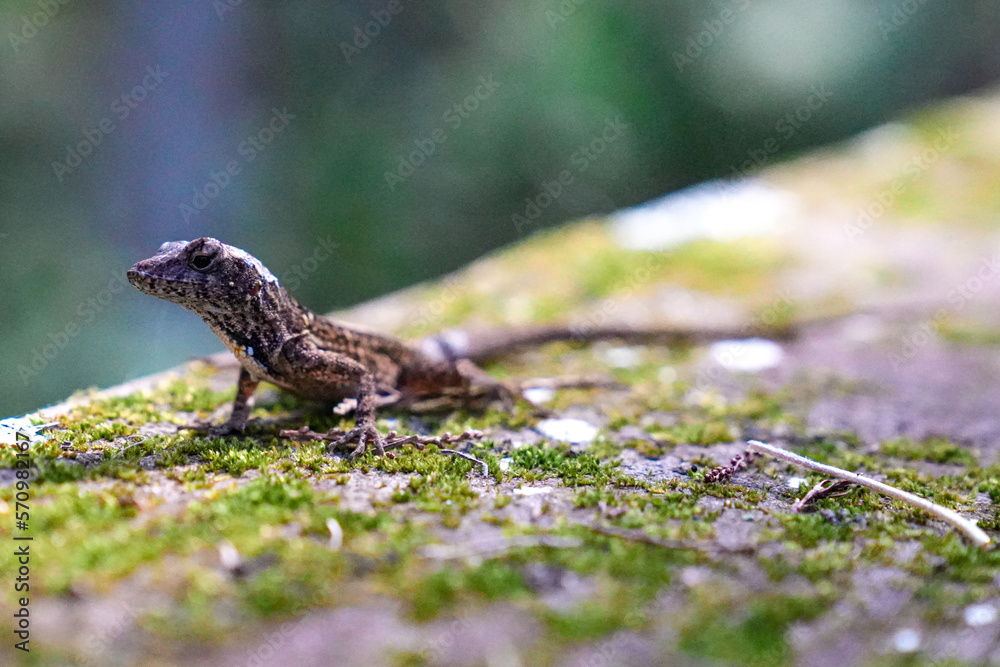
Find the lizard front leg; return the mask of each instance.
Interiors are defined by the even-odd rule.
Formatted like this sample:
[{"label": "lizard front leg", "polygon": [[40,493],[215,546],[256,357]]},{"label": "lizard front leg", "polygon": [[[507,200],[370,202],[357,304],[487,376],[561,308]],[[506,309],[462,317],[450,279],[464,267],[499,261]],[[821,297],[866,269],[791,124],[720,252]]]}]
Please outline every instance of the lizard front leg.
[{"label": "lizard front leg", "polygon": [[259,384],[259,380],[253,377],[245,368],[241,366],[237,382],[237,391],[230,416],[225,423],[209,429],[209,434],[215,436],[231,435],[245,430],[247,423],[251,406],[249,401]]},{"label": "lizard front leg", "polygon": [[259,384],[259,380],[254,377],[241,365],[237,382],[237,390],[230,416],[223,424],[212,426],[206,422],[198,422],[183,426],[180,428],[204,432],[211,437],[219,437],[237,434],[245,431],[251,406],[250,401],[252,396]]}]

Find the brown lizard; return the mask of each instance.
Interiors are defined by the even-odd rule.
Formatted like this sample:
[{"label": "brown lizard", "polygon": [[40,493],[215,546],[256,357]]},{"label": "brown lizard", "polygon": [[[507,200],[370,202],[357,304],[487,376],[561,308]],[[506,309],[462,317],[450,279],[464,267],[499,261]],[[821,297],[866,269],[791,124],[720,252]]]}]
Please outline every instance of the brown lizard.
[{"label": "brown lizard", "polygon": [[[753,327],[734,329],[636,329],[624,326],[590,327],[544,326],[466,334],[454,332],[411,345],[390,336],[339,323],[313,313],[291,297],[262,263],[246,252],[209,237],[195,240],[164,243],[154,256],[136,263],[127,273],[128,280],[141,291],[178,304],[200,315],[241,363],[232,413],[225,423],[210,430],[213,435],[227,435],[244,431],[249,416],[250,400],[260,381],[267,381],[304,398],[335,405],[349,398],[355,399],[355,427],[330,448],[357,441],[352,457],[364,452],[370,444],[383,454],[384,437],[375,425],[376,409],[388,405],[405,406],[430,398],[483,396],[512,403],[512,390],[480,369],[476,363],[515,349],[558,340],[616,338],[632,341],[667,340],[703,340],[757,334]],[[770,328],[768,335],[783,333]]]}]

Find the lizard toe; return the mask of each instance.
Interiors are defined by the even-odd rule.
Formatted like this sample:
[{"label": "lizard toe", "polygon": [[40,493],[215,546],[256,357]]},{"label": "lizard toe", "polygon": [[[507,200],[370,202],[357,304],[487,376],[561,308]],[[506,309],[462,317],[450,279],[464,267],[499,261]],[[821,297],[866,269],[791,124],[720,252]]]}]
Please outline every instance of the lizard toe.
[{"label": "lizard toe", "polygon": [[365,453],[370,445],[373,445],[380,455],[385,455],[384,444],[384,436],[377,428],[371,425],[356,426],[339,439],[333,442],[328,446],[327,451],[330,452],[356,441],[359,443],[351,452],[349,456],[352,460]]}]

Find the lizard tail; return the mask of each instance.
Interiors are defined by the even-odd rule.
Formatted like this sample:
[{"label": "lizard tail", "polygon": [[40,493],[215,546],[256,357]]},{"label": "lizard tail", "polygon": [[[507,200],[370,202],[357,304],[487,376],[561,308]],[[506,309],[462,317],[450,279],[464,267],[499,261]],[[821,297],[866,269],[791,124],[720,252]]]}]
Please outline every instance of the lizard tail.
[{"label": "lizard tail", "polygon": [[582,325],[542,325],[518,328],[475,331],[449,330],[419,341],[420,349],[433,358],[454,361],[465,358],[479,364],[516,351],[558,341],[590,341],[614,339],[636,344],[660,343],[665,344],[692,344],[732,338],[763,337],[785,341],[794,337],[797,329],[792,325],[782,326],[745,325],[712,327],[672,326],[644,327],[624,325]]}]

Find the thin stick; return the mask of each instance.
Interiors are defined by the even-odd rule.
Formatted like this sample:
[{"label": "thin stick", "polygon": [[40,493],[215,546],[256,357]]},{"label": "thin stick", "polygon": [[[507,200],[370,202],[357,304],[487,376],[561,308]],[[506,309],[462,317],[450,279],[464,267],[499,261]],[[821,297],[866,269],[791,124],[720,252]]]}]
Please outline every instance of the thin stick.
[{"label": "thin stick", "polygon": [[854,483],[892,498],[919,508],[937,518],[948,523],[958,530],[965,533],[974,543],[981,547],[989,546],[992,539],[973,522],[951,510],[920,497],[888,485],[836,467],[820,463],[778,447],[755,440],[749,440],[748,445],[751,450],[765,453],[805,468]]},{"label": "thin stick", "polygon": [[482,467],[482,473],[484,477],[489,477],[489,470],[488,465],[486,462],[472,456],[456,450],[448,449],[439,449],[440,453],[453,455],[478,464]]},{"label": "thin stick", "polygon": [[129,438],[137,437],[136,441],[117,452],[112,458],[116,458],[123,455],[128,450],[145,442],[146,438],[143,436],[126,436]]}]

